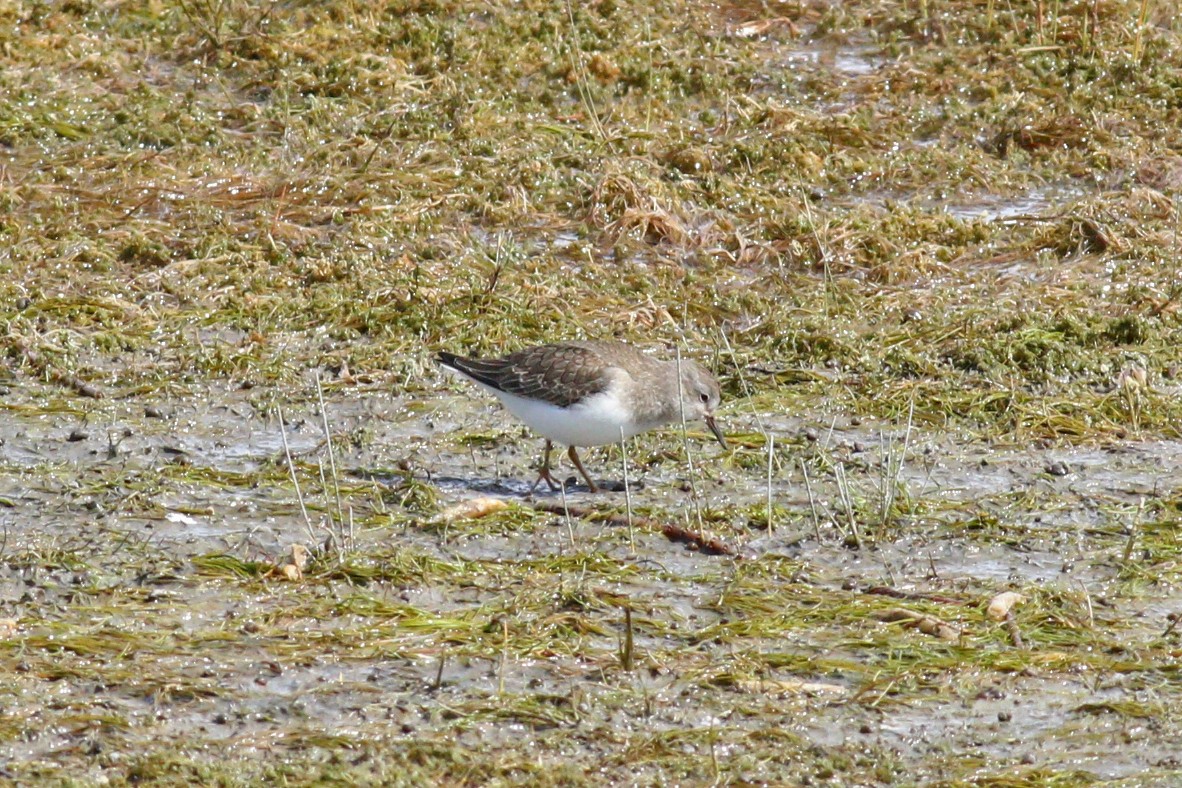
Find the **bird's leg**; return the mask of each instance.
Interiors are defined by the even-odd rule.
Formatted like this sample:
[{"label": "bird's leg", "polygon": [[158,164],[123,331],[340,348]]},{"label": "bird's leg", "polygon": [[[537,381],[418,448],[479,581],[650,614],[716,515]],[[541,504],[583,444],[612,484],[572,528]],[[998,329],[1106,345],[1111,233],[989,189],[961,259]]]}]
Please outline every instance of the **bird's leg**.
[{"label": "bird's leg", "polygon": [[568,455],[574,464],[588,484],[590,492],[597,493],[599,489],[582,464],[577,454],[575,446],[571,445],[568,451]]},{"label": "bird's leg", "polygon": [[534,492],[539,482],[545,480],[552,491],[556,491],[560,489],[560,485],[553,479],[550,469],[550,456],[552,449],[552,443],[548,438],[545,443],[543,459],[538,476],[530,489],[530,495]]}]

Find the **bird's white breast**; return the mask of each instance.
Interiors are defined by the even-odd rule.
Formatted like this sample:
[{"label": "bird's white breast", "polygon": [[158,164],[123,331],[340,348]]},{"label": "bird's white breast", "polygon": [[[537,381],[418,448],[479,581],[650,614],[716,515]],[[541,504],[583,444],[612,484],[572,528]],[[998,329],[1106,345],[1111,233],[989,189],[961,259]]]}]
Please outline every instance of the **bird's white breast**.
[{"label": "bird's white breast", "polygon": [[617,394],[617,386],[612,386],[608,390],[592,396],[568,408],[564,408],[539,400],[531,399],[485,387],[497,397],[507,409],[536,432],[551,440],[565,445],[590,446],[615,443],[645,430],[637,425]]}]

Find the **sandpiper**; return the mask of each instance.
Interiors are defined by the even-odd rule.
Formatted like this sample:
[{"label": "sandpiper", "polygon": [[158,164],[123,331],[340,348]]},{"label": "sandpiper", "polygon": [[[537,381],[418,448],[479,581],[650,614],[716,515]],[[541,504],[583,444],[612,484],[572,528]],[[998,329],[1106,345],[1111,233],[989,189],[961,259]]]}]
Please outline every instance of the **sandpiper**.
[{"label": "sandpiper", "polygon": [[615,443],[651,429],[681,421],[703,420],[723,447],[727,448],[724,434],[714,421],[714,412],[720,401],[720,385],[706,369],[692,360],[660,361],[618,341],[574,341],[525,348],[500,358],[485,359],[466,358],[440,351],[437,362],[454,370],[496,396],[510,412],[546,439],[542,463],[531,491],[544,479],[553,491],[560,488],[550,473],[550,457],[553,441],[569,446],[568,455],[593,492],[599,489],[581,463],[575,447]]}]

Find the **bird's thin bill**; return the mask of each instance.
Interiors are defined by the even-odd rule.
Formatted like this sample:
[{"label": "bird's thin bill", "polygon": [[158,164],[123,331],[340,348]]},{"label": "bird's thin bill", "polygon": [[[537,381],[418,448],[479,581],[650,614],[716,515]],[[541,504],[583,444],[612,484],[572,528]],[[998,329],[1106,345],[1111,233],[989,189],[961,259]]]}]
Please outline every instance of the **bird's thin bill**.
[{"label": "bird's thin bill", "polygon": [[705,422],[724,449],[728,448],[728,446],[724,435],[722,431],[718,426],[712,416],[705,417]]}]

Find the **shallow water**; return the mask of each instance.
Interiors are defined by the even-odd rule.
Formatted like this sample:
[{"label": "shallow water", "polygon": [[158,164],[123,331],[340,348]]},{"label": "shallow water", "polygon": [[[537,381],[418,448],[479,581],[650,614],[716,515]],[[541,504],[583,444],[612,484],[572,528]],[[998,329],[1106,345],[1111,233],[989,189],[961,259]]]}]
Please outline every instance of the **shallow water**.
[{"label": "shallow water", "polygon": [[[822,748],[859,749],[869,743],[903,761],[939,762],[941,752],[967,747],[994,763],[1069,763],[1106,777],[1134,774],[1151,760],[1142,750],[1112,746],[1140,723],[1077,710],[1084,704],[1135,701],[1150,691],[1137,674],[1107,673],[1103,681],[1058,670],[1016,675],[966,668],[937,679],[957,686],[895,703],[878,681],[894,648],[910,651],[929,637],[878,622],[870,586],[957,597],[971,606],[894,600],[897,607],[923,606],[964,631],[968,648],[998,654],[977,604],[999,589],[1069,597],[1096,617],[1091,636],[1132,649],[1153,644],[1182,600],[1169,585],[1126,591],[1120,555],[1141,502],[1179,486],[1178,441],[1129,441],[1082,447],[982,444],[968,435],[797,415],[763,420],[779,448],[770,490],[777,509],[772,533],[734,515],[767,502],[766,451],[739,445],[728,455],[706,440],[692,439],[694,500],[676,429],[637,440],[629,457],[633,509],[720,536],[740,557],[703,556],[647,531],[555,516],[424,528],[422,519],[369,520],[355,548],[433,556],[470,578],[460,584],[380,581],[371,585],[255,583],[196,576],[186,561],[213,553],[272,561],[308,538],[288,474],[278,419],[261,415],[242,392],[214,392],[170,403],[163,419],[119,401],[96,402],[86,414],[33,409],[41,389],[14,389],[0,431],[0,519],[8,550],[92,547],[94,562],[81,573],[11,569],[0,590],[33,654],[86,633],[85,648],[58,661],[77,690],[95,679],[107,685],[108,710],[129,727],[117,737],[133,741],[138,730],[256,748],[270,738],[399,729],[427,738],[453,735],[455,708],[467,718],[460,740],[511,742],[517,731],[542,727],[627,738],[706,727],[720,730],[719,752],[742,753],[749,733],[777,727]],[[439,508],[475,496],[495,496],[525,507],[539,444],[485,397],[442,390],[413,402],[375,390],[331,396],[326,403],[338,470],[358,511],[394,507],[403,472],[437,491]],[[323,461],[324,433],[315,407],[287,406],[287,444],[306,470]],[[635,610],[634,648],[654,670],[627,679],[614,668],[622,636],[621,600]],[[46,759],[75,740],[52,725],[3,751],[8,759]],[[497,654],[501,620],[537,633],[529,651]],[[25,674],[8,694],[13,708],[44,702],[44,679]],[[623,507],[623,493],[588,494],[576,484],[567,493],[571,506]],[[107,674],[86,653],[119,655],[123,636],[138,650],[117,674]],[[617,450],[587,452],[591,472],[611,480],[621,467]],[[874,519],[890,477],[901,506],[885,524]],[[723,420],[735,434],[756,427],[734,404]],[[826,684],[833,697],[776,688],[802,681]],[[93,609],[87,624],[57,606],[79,601]],[[861,548],[850,548],[847,501],[853,504]],[[304,493],[322,519],[326,500],[311,488]],[[810,423],[818,425],[816,442],[800,437]],[[759,680],[736,690],[755,664]],[[827,604],[843,610],[835,621],[822,612]]]}]

